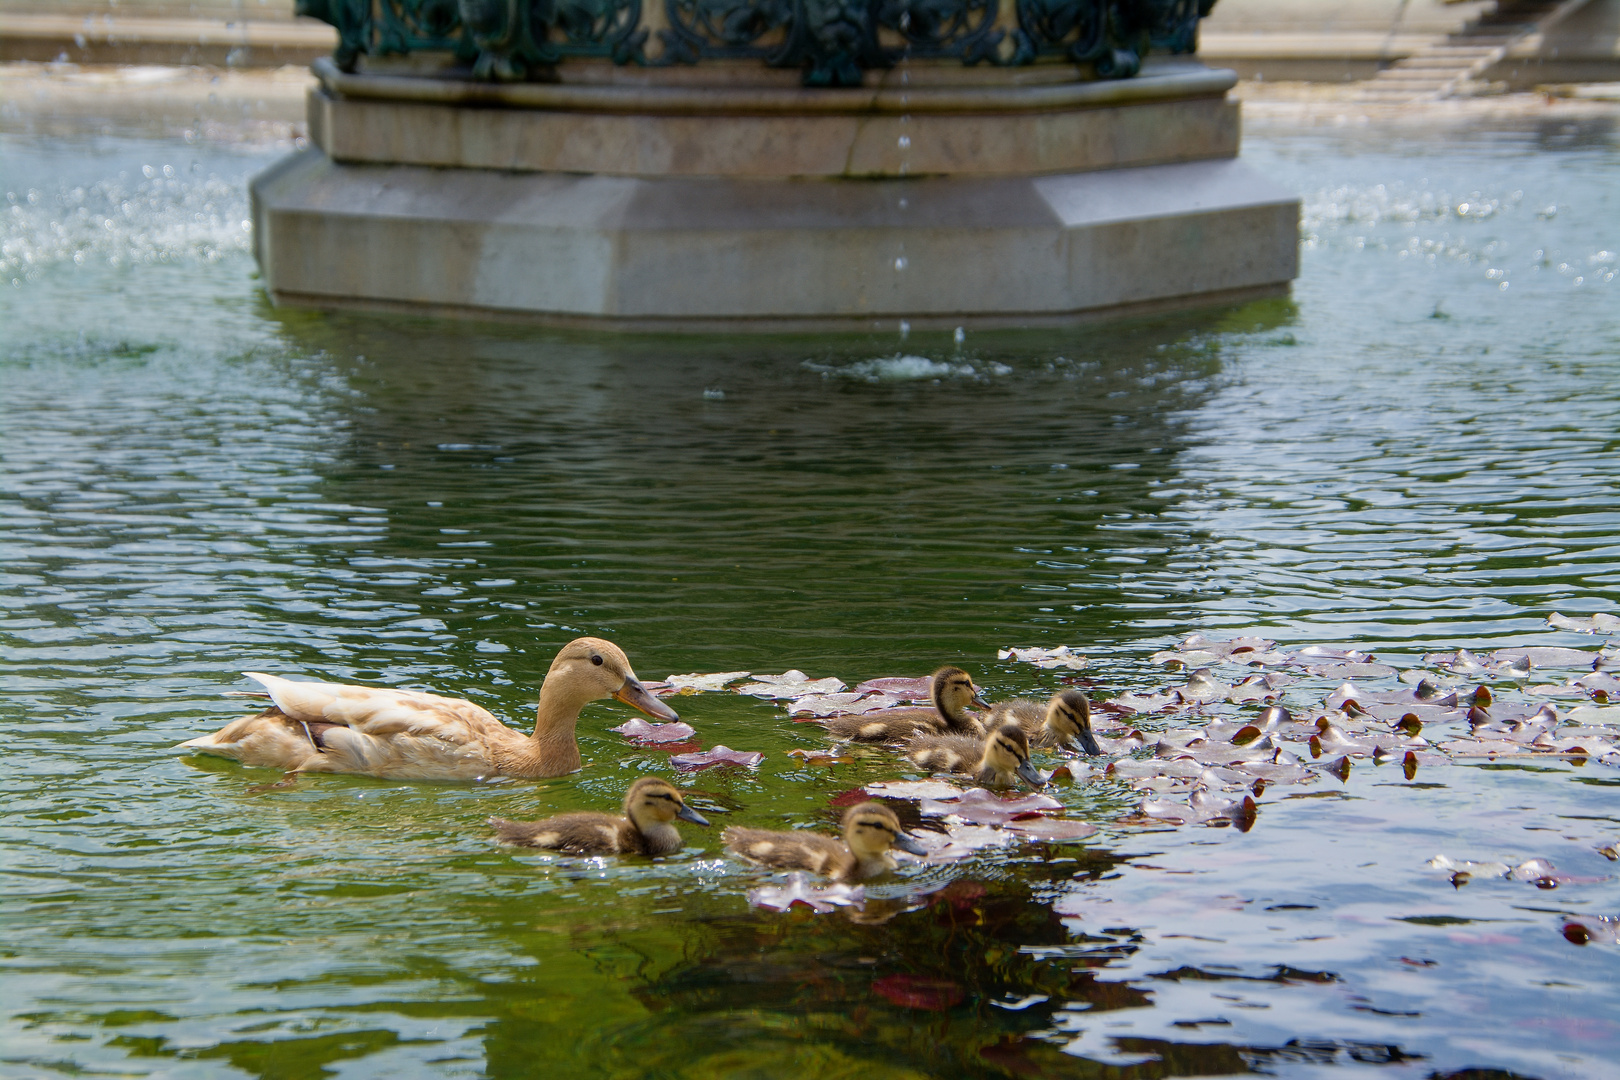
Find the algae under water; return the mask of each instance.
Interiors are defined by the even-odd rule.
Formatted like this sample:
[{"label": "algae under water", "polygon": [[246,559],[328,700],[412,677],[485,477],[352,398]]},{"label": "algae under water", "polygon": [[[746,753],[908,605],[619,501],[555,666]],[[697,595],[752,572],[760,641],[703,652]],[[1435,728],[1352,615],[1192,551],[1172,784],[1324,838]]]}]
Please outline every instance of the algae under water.
[{"label": "algae under water", "polygon": [[[1252,830],[1126,825],[1142,794],[1109,777],[1053,785],[1050,793],[1100,831],[1084,843],[1002,846],[875,884],[866,913],[758,910],[746,894],[780,877],[724,857],[716,835],[725,823],[829,829],[854,788],[916,773],[878,750],[825,766],[788,754],[826,741],[767,701],[716,692],[673,699],[699,745],[765,753],[758,768],[711,768],[680,780],[716,827],[664,861],[565,859],[492,847],[483,819],[613,807],[636,774],[672,774],[668,747],[636,746],[609,731],[631,715],[613,702],[585,710],[582,774],[537,783],[433,784],[317,776],[277,789],[276,775],[170,750],[237,713],[242,669],[461,693],[521,725],[555,647],[583,632],[620,642],[642,677],[740,669],[858,680],[963,664],[993,698],[1050,692],[1076,676],[1100,699],[1177,680],[1148,658],[1192,632],[1355,647],[1414,671],[1428,650],[1602,643],[1546,624],[1546,617],[1616,610],[1620,523],[1620,145],[1609,128],[1550,126],[1420,137],[1271,132],[1244,153],[1305,196],[1303,272],[1290,301],[1049,333],[854,339],[646,339],[269,309],[253,281],[243,180],[282,148],[0,135],[0,501],[5,822],[0,827],[0,1071],[9,1076],[1214,1076],[1620,1076],[1620,997],[1614,944],[1565,938],[1567,919],[1620,914],[1620,881],[1599,849],[1620,835],[1620,772],[1591,759],[1354,766],[1347,780],[1266,790]],[[1453,881],[1426,863],[1434,855],[1511,864],[1544,857],[1581,882]],[[1065,644],[1091,659],[1077,674],[995,659],[998,647]],[[1337,682],[1324,676],[1289,685],[1282,700],[1303,712]]]}]

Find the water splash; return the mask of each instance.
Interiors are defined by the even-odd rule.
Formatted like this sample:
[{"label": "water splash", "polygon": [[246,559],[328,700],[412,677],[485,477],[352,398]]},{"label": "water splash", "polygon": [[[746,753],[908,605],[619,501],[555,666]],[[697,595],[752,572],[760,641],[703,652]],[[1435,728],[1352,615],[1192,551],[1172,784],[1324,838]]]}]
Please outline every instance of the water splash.
[{"label": "water splash", "polygon": [[1009,375],[1014,369],[998,362],[978,363],[970,361],[943,361],[913,354],[897,354],[893,356],[868,359],[841,365],[805,361],[804,366],[810,370],[820,372],[824,378],[844,378],[875,383],[941,379],[945,378],[979,380]]},{"label": "water splash", "polygon": [[241,184],[214,175],[198,176],[177,172],[173,166],[147,166],[135,178],[126,174],[85,184],[67,185],[54,189],[20,186],[4,191],[5,209],[0,214],[0,278],[19,285],[48,267],[97,263],[113,266],[191,262],[212,263],[251,251],[251,229],[246,193]]}]

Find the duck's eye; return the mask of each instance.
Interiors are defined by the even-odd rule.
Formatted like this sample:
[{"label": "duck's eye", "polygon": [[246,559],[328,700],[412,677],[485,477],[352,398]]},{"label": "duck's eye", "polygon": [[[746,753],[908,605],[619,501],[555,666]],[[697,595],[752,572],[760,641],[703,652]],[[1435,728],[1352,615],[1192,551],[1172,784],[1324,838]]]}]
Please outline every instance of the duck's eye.
[{"label": "duck's eye", "polygon": [[592,655],[591,660],[592,664],[600,667],[604,662],[602,656],[598,655]]}]

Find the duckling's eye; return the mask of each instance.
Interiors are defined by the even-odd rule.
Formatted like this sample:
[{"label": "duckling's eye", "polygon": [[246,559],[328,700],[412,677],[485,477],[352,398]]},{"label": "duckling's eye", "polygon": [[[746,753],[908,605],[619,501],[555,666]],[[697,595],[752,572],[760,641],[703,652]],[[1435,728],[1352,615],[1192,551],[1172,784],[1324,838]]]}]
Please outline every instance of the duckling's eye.
[{"label": "duckling's eye", "polygon": [[602,656],[593,654],[591,658],[592,665],[601,666],[604,662]]}]

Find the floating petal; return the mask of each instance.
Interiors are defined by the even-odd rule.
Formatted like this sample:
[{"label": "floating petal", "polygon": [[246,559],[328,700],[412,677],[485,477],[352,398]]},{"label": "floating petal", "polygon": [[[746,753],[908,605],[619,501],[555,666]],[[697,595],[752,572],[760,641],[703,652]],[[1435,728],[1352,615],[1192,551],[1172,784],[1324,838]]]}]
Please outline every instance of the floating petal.
[{"label": "floating petal", "polygon": [[1086,822],[1068,819],[1036,818],[1028,820],[1014,821],[1005,826],[1007,830],[1029,840],[1043,842],[1069,842],[1087,838],[1097,833],[1097,827]]},{"label": "floating petal", "polygon": [[665,680],[666,684],[677,689],[686,689],[702,691],[721,691],[730,683],[747,677],[752,673],[745,671],[715,673],[697,673],[681,675],[671,675]]},{"label": "floating petal", "polygon": [[1036,792],[1004,799],[994,793],[982,788],[971,788],[950,801],[926,799],[920,804],[923,816],[937,816],[954,815],[966,821],[982,825],[995,825],[1052,810],[1061,810],[1064,806],[1058,800]]},{"label": "floating petal", "polygon": [[610,730],[636,742],[653,744],[679,742],[695,734],[695,729],[683,722],[653,724],[638,718],[632,718],[624,724]]},{"label": "floating petal", "polygon": [[942,800],[953,799],[963,794],[963,789],[947,783],[938,781],[880,781],[866,785],[863,790],[872,796],[902,799],[921,799]]},{"label": "floating petal", "polygon": [[723,745],[717,745],[710,750],[704,752],[674,755],[669,761],[679,769],[699,770],[719,765],[732,765],[748,767],[755,767],[762,761],[765,755],[760,752],[743,752],[735,751]]}]

